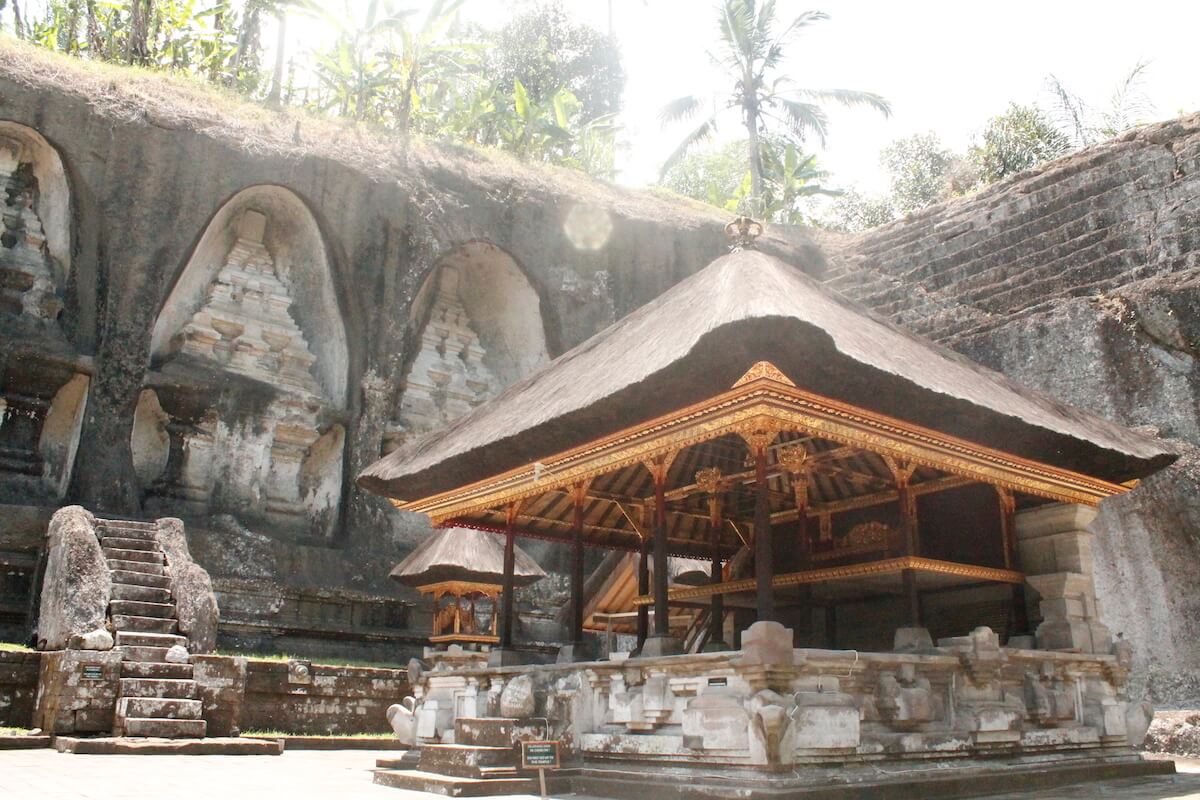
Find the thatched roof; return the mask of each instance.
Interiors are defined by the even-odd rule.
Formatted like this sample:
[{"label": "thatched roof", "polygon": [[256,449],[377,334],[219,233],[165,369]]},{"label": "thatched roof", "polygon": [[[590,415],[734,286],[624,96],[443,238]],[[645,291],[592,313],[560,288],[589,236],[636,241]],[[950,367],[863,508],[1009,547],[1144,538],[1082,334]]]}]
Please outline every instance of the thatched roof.
[{"label": "thatched roof", "polygon": [[[504,548],[503,540],[494,534],[467,528],[437,529],[415,550],[391,571],[391,577],[409,586],[423,586],[446,581],[461,581],[499,585],[503,582]],[[515,547],[514,582],[516,586],[526,586],[545,578],[546,574],[533,559],[519,547]]]},{"label": "thatched roof", "polygon": [[745,251],[724,256],[540,370],[441,430],[411,442],[362,471],[358,484],[371,491],[405,500],[423,498],[522,466],[727,391],[756,361],[769,360],[802,389],[1033,460],[1116,482],[1144,476],[1171,462],[1175,455],[1155,441],[1097,416],[1050,399],[964,357],[899,328],[826,289],[798,269],[761,252]]}]

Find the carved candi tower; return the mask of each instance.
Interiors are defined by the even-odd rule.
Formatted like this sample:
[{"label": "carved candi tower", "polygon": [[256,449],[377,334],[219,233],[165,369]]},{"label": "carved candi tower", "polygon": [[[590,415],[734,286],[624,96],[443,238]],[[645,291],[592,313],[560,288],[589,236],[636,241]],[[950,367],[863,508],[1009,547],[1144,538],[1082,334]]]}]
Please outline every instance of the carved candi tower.
[{"label": "carved candi tower", "polygon": [[460,271],[452,266],[445,266],[435,276],[436,284],[427,319],[420,336],[420,347],[405,381],[397,417],[385,437],[383,451],[390,452],[412,436],[438,429],[466,413],[498,391],[500,383],[484,362],[486,352],[460,296]]},{"label": "carved candi tower", "polygon": [[[161,372],[174,380],[159,382],[161,398],[144,396],[138,410],[163,428],[158,447],[169,447],[169,454],[139,453],[135,442],[135,463],[158,465],[144,470],[157,493],[191,504],[195,511],[243,511],[251,515],[264,512],[271,524],[319,535],[326,528],[340,488],[340,463],[344,433],[340,424],[330,424],[331,401],[312,373],[317,360],[293,314],[294,293],[267,246],[267,216],[247,209],[235,221],[234,240],[201,305],[171,340],[172,355]],[[230,392],[247,402],[221,403],[221,392]],[[199,392],[191,392],[196,383],[205,384]],[[306,530],[313,522],[318,530]]]},{"label": "carved candi tower", "polygon": [[36,208],[38,193],[31,162],[22,160],[23,146],[21,142],[0,136],[0,199],[3,203],[2,218],[3,225],[0,230],[0,302],[6,311],[45,320],[56,320],[64,306],[57,294],[54,277],[55,265],[47,247],[46,234]]},{"label": "carved candi tower", "polygon": [[[57,205],[63,213],[70,207],[59,159],[52,149],[35,132],[7,123],[0,123],[0,493],[26,503],[53,503],[65,493],[75,455],[89,383],[88,376],[80,372],[80,359],[57,322],[65,306],[59,292],[65,264],[51,251],[45,216],[46,209]],[[65,257],[65,226],[59,225],[59,253]],[[38,176],[55,175],[50,188],[42,185]]]}]

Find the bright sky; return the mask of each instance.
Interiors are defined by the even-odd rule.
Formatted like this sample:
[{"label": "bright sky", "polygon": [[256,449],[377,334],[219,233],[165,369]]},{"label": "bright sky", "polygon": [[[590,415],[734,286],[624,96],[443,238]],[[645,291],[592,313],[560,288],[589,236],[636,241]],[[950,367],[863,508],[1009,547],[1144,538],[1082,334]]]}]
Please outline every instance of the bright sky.
[{"label": "bright sky", "polygon": [[[1150,61],[1143,86],[1161,119],[1200,108],[1200,49],[1183,44],[1189,32],[1200,30],[1200,3],[1165,0],[1066,2],[1062,0],[922,1],[906,3],[884,0],[777,0],[781,20],[809,9],[823,10],[832,17],[801,34],[786,71],[803,86],[870,90],[887,97],[895,111],[889,120],[870,110],[830,109],[832,134],[821,159],[837,186],[856,185],[871,192],[885,189],[887,179],[878,164],[878,152],[896,138],[932,130],[951,148],[964,150],[988,117],[1004,111],[1009,102],[1047,101],[1044,87],[1051,72],[1088,103],[1104,104],[1127,72],[1140,60]],[[715,0],[564,0],[567,9],[583,22],[607,31],[610,11],[628,75],[623,118],[626,146],[621,156],[619,181],[636,186],[654,182],[661,164],[689,128],[683,123],[663,131],[657,117],[664,102],[685,94],[710,94],[727,85],[706,54],[716,43]],[[467,0],[462,13],[488,26],[500,25],[511,13],[512,4],[495,0]],[[735,116],[720,132],[725,138],[739,136]],[[395,0],[399,7],[428,4]]]}]

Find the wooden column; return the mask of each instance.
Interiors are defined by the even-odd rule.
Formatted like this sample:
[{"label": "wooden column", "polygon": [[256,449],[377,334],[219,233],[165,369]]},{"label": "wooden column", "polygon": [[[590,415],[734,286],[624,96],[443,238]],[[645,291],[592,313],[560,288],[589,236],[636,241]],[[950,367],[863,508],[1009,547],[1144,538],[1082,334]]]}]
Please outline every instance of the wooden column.
[{"label": "wooden column", "polygon": [[658,464],[654,472],[654,490],[655,502],[653,551],[654,555],[654,573],[653,578],[654,600],[654,636],[659,637],[670,637],[670,615],[668,603],[668,590],[669,572],[667,562],[667,535],[665,491],[666,475],[669,463]]},{"label": "wooden column", "polygon": [[514,630],[514,605],[515,533],[514,528],[519,507],[515,504],[510,504],[506,509],[506,522],[504,560],[504,570],[502,588],[502,601],[500,647],[504,649],[512,647]]},{"label": "wooden column", "polygon": [[[1011,490],[1001,487],[996,487],[999,503],[1001,521],[1002,541],[1005,569],[1019,570],[1019,561],[1015,523],[1015,498]],[[1030,630],[1024,584],[1012,584],[1012,628],[1009,632],[1009,636],[1028,634]]]},{"label": "wooden column", "polygon": [[[650,593],[649,563],[650,551],[650,540],[642,535],[638,565],[638,595],[644,596]],[[637,648],[641,650],[649,635],[649,606],[642,605],[637,608]]]},{"label": "wooden column", "polygon": [[[916,497],[911,488],[911,480],[916,465],[907,461],[885,457],[887,463],[892,472],[898,495],[898,504],[901,518],[904,555],[920,555],[919,532],[917,514]],[[917,584],[917,577],[914,570],[904,570],[902,574],[902,585],[907,621],[909,627],[921,627],[920,599]]]},{"label": "wooden column", "polygon": [[769,487],[767,475],[768,457],[768,448],[776,434],[758,430],[742,434],[748,445],[755,465],[755,508],[754,539],[757,621],[776,621],[772,581],[774,576],[773,559],[773,546],[770,521]]},{"label": "wooden column", "polygon": [[[796,566],[801,572],[811,568],[810,549],[811,545],[808,533],[807,510],[809,502],[809,469],[807,464],[808,454],[803,444],[798,443],[783,448],[777,451],[777,460],[780,468],[787,472],[791,484],[797,515],[796,546],[797,560]],[[813,625],[812,587],[808,584],[798,587],[799,622],[796,626],[796,633],[802,637],[811,637]]]},{"label": "wooden column", "polygon": [[[723,579],[722,561],[720,555],[721,546],[722,512],[720,470],[714,467],[698,471],[695,479],[699,487],[708,494],[709,514],[709,536],[713,551],[710,567],[710,584],[720,584]],[[716,649],[724,649],[723,635],[724,629],[724,610],[723,595],[718,593],[711,596],[710,602],[709,647]]]},{"label": "wooden column", "polygon": [[584,606],[584,554],[583,533],[585,505],[589,483],[581,482],[574,485],[570,493],[573,505],[573,520],[572,531],[573,539],[571,583],[572,613],[571,641],[575,644],[581,644],[583,640]]}]

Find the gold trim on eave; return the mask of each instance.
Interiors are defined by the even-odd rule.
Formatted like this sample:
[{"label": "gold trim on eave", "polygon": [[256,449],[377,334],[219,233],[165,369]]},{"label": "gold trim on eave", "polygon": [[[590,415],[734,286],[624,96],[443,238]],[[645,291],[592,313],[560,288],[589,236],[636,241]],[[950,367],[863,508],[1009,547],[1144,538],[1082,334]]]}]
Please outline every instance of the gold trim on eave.
[{"label": "gold trim on eave", "polygon": [[751,428],[760,431],[790,431],[817,437],[882,455],[900,458],[948,473],[1060,502],[1096,505],[1104,498],[1126,492],[1128,488],[1104,480],[1029,460],[799,389],[768,362],[759,362],[731,389],[699,403],[537,461],[537,469],[529,464],[464,486],[408,502],[393,500],[395,507],[429,515],[434,524],[531,498],[553,489],[568,489],[576,481],[586,480],[690,446]]}]

